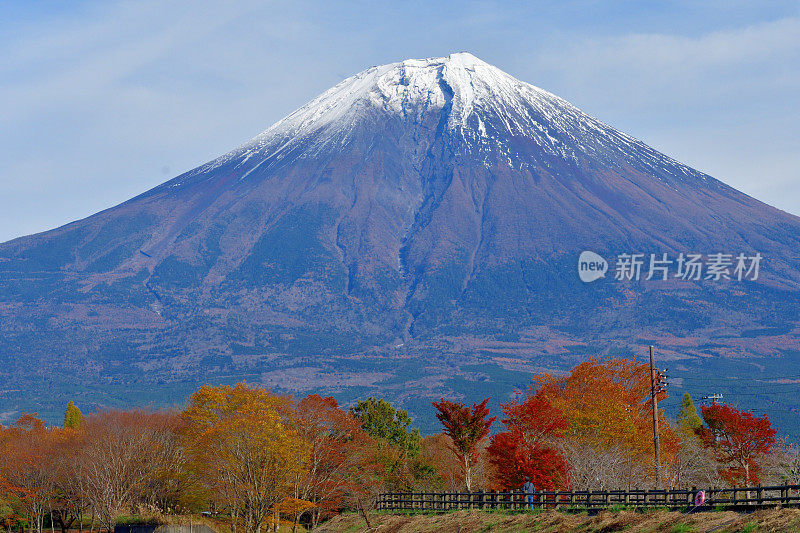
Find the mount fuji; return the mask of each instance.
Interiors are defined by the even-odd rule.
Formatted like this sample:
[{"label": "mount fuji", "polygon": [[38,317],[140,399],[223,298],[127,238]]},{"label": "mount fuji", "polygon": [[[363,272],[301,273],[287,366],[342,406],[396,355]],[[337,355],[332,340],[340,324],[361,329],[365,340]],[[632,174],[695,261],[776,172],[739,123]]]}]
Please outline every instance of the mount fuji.
[{"label": "mount fuji", "polygon": [[[786,381],[800,376],[800,219],[769,206],[675,160],[597,120],[557,96],[519,80],[467,53],[448,57],[406,61],[370,68],[345,80],[236,149],[113,208],[53,230],[0,244],[0,416],[8,419],[27,409],[55,418],[69,398],[84,405],[179,404],[198,384],[247,380],[284,390],[333,392],[343,402],[378,393],[408,408],[425,428],[431,426],[430,400],[446,395],[472,402],[491,395],[497,403],[528,383],[532,372],[562,370],[590,356],[643,356],[645,345],[656,344],[660,365],[670,368],[673,394],[725,392],[742,406],[758,406],[791,432],[797,385],[784,397]],[[756,279],[738,279],[732,269],[722,276],[676,277],[677,257],[741,254],[763,257]],[[609,261],[605,277],[586,284],[577,276],[578,255],[588,250]],[[615,259],[625,254],[643,254],[641,278],[615,277]],[[671,260],[671,274],[646,280],[650,255]],[[737,397],[743,382],[764,384]]]}]

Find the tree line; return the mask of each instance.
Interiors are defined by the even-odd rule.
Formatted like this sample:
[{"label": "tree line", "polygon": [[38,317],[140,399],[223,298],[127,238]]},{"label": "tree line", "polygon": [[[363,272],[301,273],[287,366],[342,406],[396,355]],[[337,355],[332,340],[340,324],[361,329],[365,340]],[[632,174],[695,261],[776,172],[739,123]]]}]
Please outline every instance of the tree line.
[{"label": "tree line", "polygon": [[538,374],[527,391],[518,393],[502,406],[497,429],[486,398],[469,406],[449,398],[431,402],[444,430],[423,438],[406,412],[372,396],[345,410],[335,399],[312,395],[298,399],[248,384],[204,386],[191,396],[184,411],[134,409],[97,411],[86,416],[70,401],[61,427],[48,427],[34,415],[24,414],[10,427],[0,426],[0,525],[8,531],[29,529],[40,533],[45,529],[111,531],[122,515],[162,516],[204,512],[234,532],[257,533],[280,520],[313,525],[343,510],[357,511],[367,522],[379,492],[515,489],[528,479],[541,489],[627,489],[652,487],[656,467],[666,488],[756,484],[763,480],[800,483],[800,455],[794,446],[778,439],[769,419],[726,405],[703,406],[699,414],[687,393],[676,421],[658,413],[661,430],[661,465],[654,464],[649,366],[635,361],[615,358],[583,362],[564,375]]}]

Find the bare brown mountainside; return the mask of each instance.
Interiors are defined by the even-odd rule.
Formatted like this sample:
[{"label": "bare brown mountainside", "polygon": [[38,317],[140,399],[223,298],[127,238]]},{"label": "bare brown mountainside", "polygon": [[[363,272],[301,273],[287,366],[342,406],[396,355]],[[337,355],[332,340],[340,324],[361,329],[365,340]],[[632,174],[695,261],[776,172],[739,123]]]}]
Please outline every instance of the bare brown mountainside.
[{"label": "bare brown mountainside", "polygon": [[[69,396],[87,404],[176,403],[200,383],[246,379],[289,390],[334,392],[344,401],[375,392],[408,407],[425,427],[432,419],[429,400],[447,394],[473,401],[491,395],[499,402],[528,382],[532,371],[564,368],[591,355],[634,355],[653,342],[676,380],[672,385],[697,395],[749,381],[800,375],[798,320],[800,305],[800,219],[762,203],[623,134],[554,95],[516,79],[467,53],[374,67],[348,78],[239,148],[120,205],[57,229],[0,244],[0,381],[0,410],[7,419],[24,408],[55,417]],[[758,280],[682,280],[671,275],[669,280],[614,280],[614,259],[622,253],[665,254],[674,261],[680,253],[763,255]],[[796,400],[779,387],[741,398],[772,413],[788,428]],[[577,259],[582,250],[592,250],[610,261],[607,277],[588,284],[577,278]]]}]

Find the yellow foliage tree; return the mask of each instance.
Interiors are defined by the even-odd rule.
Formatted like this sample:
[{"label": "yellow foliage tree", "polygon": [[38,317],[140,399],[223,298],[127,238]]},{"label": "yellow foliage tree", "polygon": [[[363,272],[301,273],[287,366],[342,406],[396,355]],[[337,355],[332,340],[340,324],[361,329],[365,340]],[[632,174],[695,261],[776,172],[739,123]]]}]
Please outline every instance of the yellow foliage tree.
[{"label": "yellow foliage tree", "polygon": [[276,504],[292,493],[291,480],[297,477],[306,462],[307,446],[293,428],[291,398],[272,394],[260,387],[240,383],[235,386],[204,387],[192,395],[188,406],[184,413],[186,445],[193,469],[207,485],[218,502],[227,506],[231,514],[233,532],[240,522],[248,533],[259,533],[265,518]]}]

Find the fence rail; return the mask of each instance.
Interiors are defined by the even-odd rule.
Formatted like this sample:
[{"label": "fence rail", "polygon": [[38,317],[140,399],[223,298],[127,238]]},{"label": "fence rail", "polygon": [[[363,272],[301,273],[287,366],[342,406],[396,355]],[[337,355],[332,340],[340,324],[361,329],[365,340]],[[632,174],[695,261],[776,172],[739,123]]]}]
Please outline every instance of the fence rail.
[{"label": "fence rail", "polygon": [[783,485],[728,488],[655,490],[567,491],[537,491],[528,499],[522,491],[496,492],[404,492],[383,493],[378,496],[377,506],[378,510],[401,511],[447,511],[461,509],[496,509],[523,510],[527,508],[553,509],[562,508],[574,508],[597,509],[613,506],[682,508],[695,506],[700,492],[704,493],[702,507],[732,506],[737,507],[753,506],[800,505],[800,485]]}]

